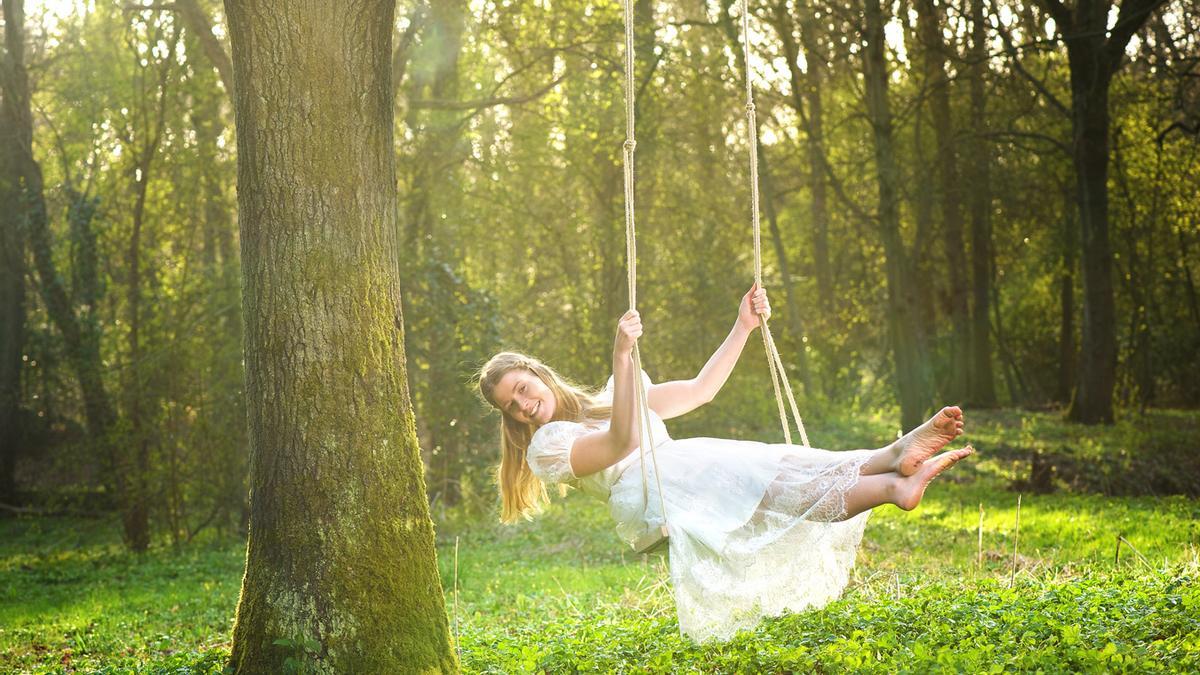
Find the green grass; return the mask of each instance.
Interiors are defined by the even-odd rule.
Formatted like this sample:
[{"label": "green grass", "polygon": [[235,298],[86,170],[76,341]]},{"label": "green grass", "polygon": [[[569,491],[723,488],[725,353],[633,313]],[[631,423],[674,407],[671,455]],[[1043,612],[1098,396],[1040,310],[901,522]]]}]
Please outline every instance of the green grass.
[{"label": "green grass", "polygon": [[[1022,458],[1040,443],[1060,444],[1077,432],[1045,414],[1003,412],[979,417],[969,431],[981,453],[937,482],[921,508],[911,514],[885,507],[872,514],[850,586],[842,599],[822,609],[770,619],[726,643],[697,646],[679,635],[663,559],[634,557],[619,544],[603,504],[577,493],[555,503],[541,519],[509,528],[458,512],[438,515],[438,551],[451,625],[467,672],[944,672],[1028,671],[1139,672],[1200,670],[1200,500],[1184,497],[1112,497],[1063,493],[1022,495],[1017,535],[1017,493],[1006,488],[1028,470]],[[121,550],[116,522],[63,519],[0,520],[0,672],[219,672],[225,658],[244,560],[243,542],[208,540],[178,551],[164,545],[139,558]],[[1194,428],[1198,415],[1165,414],[1086,435],[1089,456],[1103,462],[1129,444],[1152,448],[1181,438],[1179,428]],[[841,427],[814,425],[814,443],[828,447],[862,446],[890,434],[880,417]],[[1200,440],[1194,433],[1184,438],[1194,453]],[[983,504],[982,547],[978,544]]]}]

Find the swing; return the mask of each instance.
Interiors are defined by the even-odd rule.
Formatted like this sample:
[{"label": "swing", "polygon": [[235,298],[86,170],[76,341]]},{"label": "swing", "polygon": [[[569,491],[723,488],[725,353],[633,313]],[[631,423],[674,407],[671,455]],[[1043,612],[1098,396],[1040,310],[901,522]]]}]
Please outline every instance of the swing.
[{"label": "swing", "polygon": [[[625,99],[627,135],[623,147],[624,188],[629,309],[636,310],[636,232],[634,214],[634,154],[636,147],[635,137],[633,0],[624,0],[625,58]],[[665,554],[669,549],[668,521],[653,437],[649,424],[649,413],[638,345],[636,341],[631,351],[635,373],[635,409],[641,441],[638,446],[642,469],[643,515],[648,513],[648,491],[645,446],[649,443],[662,513],[662,524],[650,527],[632,543],[632,547],[637,554]],[[757,129],[756,112],[749,66],[750,52],[748,37],[748,0],[741,0],[743,58],[750,157],[751,211],[754,248],[755,284],[762,289],[762,275],[758,176]],[[806,431],[780,356],[769,329],[765,315],[759,314],[760,327],[785,440],[789,446],[793,443],[781,392],[785,393],[804,446],[810,447]]]}]

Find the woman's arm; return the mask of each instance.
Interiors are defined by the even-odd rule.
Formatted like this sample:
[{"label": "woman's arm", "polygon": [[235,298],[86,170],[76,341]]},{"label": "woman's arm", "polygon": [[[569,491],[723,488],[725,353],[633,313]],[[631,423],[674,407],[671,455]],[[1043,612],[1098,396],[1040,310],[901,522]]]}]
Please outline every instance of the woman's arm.
[{"label": "woman's arm", "polygon": [[740,303],[738,319],[730,333],[696,376],[689,380],[679,380],[666,382],[652,386],[647,393],[647,404],[663,419],[673,418],[691,411],[712,400],[725,383],[737,362],[751,332],[759,325],[758,314],[763,312],[769,319],[770,309],[765,290],[753,286]]},{"label": "woman's arm", "polygon": [[641,443],[636,421],[635,377],[640,377],[640,373],[635,374],[632,353],[633,344],[642,332],[640,317],[636,311],[630,310],[619,321],[613,356],[613,390],[612,413],[608,429],[583,435],[574,441],[569,456],[572,469],[576,477],[582,477],[607,468],[630,454]]}]

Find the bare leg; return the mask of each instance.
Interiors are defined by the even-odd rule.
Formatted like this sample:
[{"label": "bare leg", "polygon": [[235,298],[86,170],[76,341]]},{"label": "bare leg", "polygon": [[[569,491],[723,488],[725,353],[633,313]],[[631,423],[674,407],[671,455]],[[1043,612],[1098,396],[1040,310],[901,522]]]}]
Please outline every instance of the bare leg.
[{"label": "bare leg", "polygon": [[894,472],[875,474],[862,474],[855,486],[846,494],[846,514],[844,519],[849,519],[872,508],[885,504],[893,504],[904,510],[912,510],[919,504],[929,483],[943,471],[975,451],[970,445],[962,449],[950,451],[937,456],[923,463],[914,475],[906,476]]},{"label": "bare leg", "polygon": [[861,475],[856,484],[845,496],[846,514],[843,519],[849,519],[859,514],[881,505],[895,502],[897,492],[900,484],[905,478],[896,473],[890,472],[878,474],[867,474]]},{"label": "bare leg", "polygon": [[895,444],[882,448],[874,450],[872,455],[868,461],[864,463],[860,469],[860,474],[864,476],[886,474],[896,472],[898,456],[894,448]]},{"label": "bare leg", "polygon": [[915,474],[924,461],[938,452],[953,439],[963,433],[964,427],[962,411],[957,407],[948,405],[924,423],[885,448],[879,449],[863,466],[859,472],[863,475],[870,475],[894,472],[907,476]]}]

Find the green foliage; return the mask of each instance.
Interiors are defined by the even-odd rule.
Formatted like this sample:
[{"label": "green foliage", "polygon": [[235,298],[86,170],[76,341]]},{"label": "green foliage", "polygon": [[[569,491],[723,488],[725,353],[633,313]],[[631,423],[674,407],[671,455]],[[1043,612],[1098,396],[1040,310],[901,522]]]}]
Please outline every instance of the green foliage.
[{"label": "green foliage", "polygon": [[[1200,667],[1200,507],[1194,499],[1106,498],[1065,494],[1024,496],[1016,535],[1016,494],[1004,491],[1003,461],[988,459],[984,451],[977,469],[962,465],[936,485],[919,510],[909,513],[883,508],[872,514],[851,584],[843,598],[825,608],[772,618],[724,643],[696,645],[679,634],[664,559],[635,557],[621,546],[602,503],[578,493],[554,503],[541,519],[509,528],[453,508],[438,526],[439,562],[450,622],[467,672],[965,672],[1011,671],[1142,672],[1187,671]],[[0,524],[0,670],[37,670],[70,667],[108,672],[217,673],[223,666],[245,552],[244,543],[205,537],[181,551],[162,546],[140,557],[122,551],[113,528],[104,522],[62,519],[9,519]],[[279,639],[301,668],[321,647],[295,636]],[[978,546],[979,505],[984,505],[983,547]],[[1130,542],[1114,563],[1117,535]],[[871,423],[859,433],[880,433]]]}]

